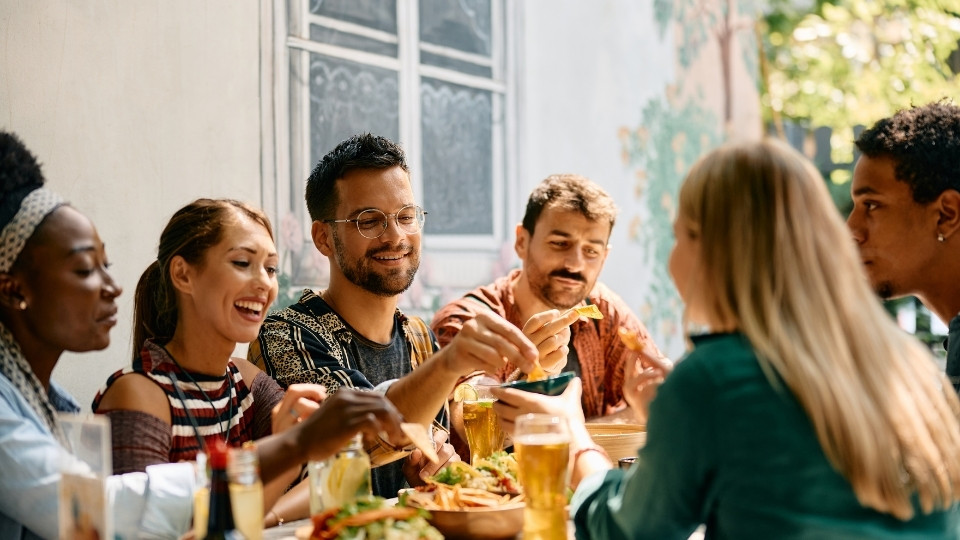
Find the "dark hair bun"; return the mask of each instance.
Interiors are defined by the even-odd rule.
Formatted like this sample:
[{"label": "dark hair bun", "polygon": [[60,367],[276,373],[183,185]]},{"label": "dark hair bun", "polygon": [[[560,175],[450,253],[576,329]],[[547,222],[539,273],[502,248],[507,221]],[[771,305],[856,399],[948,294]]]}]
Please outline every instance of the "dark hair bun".
[{"label": "dark hair bun", "polygon": [[5,226],[13,217],[19,209],[21,202],[27,194],[43,185],[44,181],[40,166],[36,158],[15,134],[0,130],[0,227]]}]

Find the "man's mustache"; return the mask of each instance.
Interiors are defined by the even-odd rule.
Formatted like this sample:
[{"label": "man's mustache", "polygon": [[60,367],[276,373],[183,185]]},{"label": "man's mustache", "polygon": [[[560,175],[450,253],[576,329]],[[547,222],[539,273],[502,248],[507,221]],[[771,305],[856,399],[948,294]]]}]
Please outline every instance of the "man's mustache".
[{"label": "man's mustache", "polygon": [[556,270],[551,272],[550,276],[580,281],[584,282],[586,281],[582,274],[569,272],[565,270]]}]

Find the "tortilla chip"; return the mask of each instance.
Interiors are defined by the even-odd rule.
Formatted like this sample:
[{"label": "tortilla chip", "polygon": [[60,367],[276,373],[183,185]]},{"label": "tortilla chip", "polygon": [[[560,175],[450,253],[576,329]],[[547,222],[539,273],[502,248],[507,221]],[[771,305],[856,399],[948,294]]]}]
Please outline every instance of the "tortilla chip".
[{"label": "tortilla chip", "polygon": [[438,463],[439,459],[433,439],[429,434],[426,427],[421,424],[405,422],[401,424],[401,429],[405,435],[409,438],[416,448],[420,449],[424,456],[433,463]]},{"label": "tortilla chip", "polygon": [[592,304],[587,305],[574,308],[579,314],[588,318],[599,319],[604,319],[603,315],[596,305]]}]

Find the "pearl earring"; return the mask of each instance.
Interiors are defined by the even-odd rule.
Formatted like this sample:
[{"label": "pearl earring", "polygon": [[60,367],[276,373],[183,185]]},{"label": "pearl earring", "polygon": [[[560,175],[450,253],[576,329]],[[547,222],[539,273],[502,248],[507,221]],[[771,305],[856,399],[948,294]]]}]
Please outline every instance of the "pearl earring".
[{"label": "pearl earring", "polygon": [[943,234],[938,232],[937,238],[938,242],[943,243],[945,240],[945,238]]},{"label": "pearl earring", "polygon": [[18,304],[17,306],[18,310],[22,311],[26,310],[27,306],[27,304],[25,300],[21,300]]}]

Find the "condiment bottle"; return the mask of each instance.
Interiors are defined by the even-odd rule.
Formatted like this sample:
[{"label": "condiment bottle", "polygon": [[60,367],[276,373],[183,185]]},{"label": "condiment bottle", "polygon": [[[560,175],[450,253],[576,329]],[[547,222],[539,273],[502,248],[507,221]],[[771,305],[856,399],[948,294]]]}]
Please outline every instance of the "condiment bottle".
[{"label": "condiment bottle", "polygon": [[263,510],[264,506],[263,487],[260,476],[258,455],[252,442],[248,441],[239,448],[230,448],[228,463],[229,490],[233,512],[234,522],[238,528],[248,540],[261,540],[263,533]]},{"label": "condiment bottle", "polygon": [[[237,540],[245,538],[236,527],[234,523],[227,470],[228,454],[226,444],[218,439],[208,447],[208,461],[211,469],[210,494],[208,509],[209,514],[205,540]],[[257,514],[263,514],[261,509]]]}]

